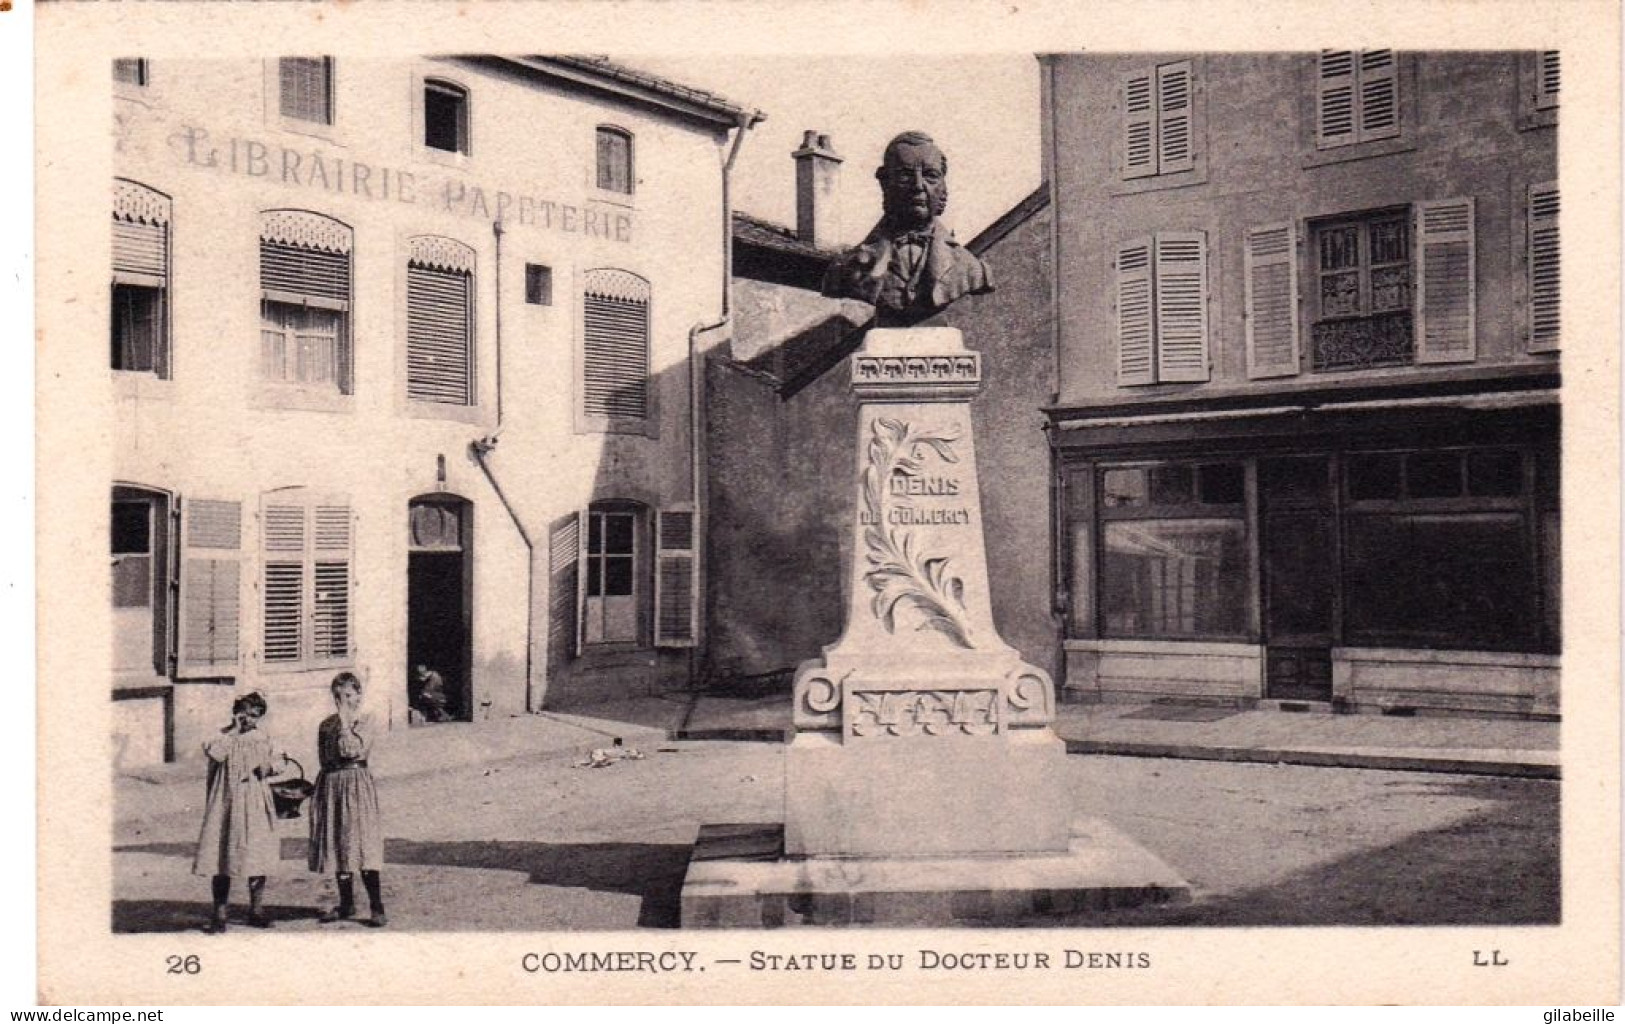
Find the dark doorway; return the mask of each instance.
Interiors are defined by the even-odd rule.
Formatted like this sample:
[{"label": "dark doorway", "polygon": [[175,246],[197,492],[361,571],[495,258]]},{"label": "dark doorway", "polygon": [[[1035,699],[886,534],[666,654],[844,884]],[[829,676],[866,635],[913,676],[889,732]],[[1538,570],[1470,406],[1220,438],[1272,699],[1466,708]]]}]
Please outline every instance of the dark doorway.
[{"label": "dark doorway", "polygon": [[1260,492],[1264,511],[1262,536],[1264,613],[1266,652],[1266,697],[1277,699],[1330,700],[1332,696],[1331,648],[1333,643],[1338,571],[1337,537],[1331,460],[1324,456],[1264,459],[1259,462]]},{"label": "dark doorway", "polygon": [[[437,495],[412,500],[409,510],[408,599],[408,696],[417,721],[451,720],[471,721],[473,704],[471,682],[471,557],[469,504],[455,497]],[[415,669],[422,664],[443,682],[443,715],[439,713],[440,703],[425,693],[424,684]]]}]

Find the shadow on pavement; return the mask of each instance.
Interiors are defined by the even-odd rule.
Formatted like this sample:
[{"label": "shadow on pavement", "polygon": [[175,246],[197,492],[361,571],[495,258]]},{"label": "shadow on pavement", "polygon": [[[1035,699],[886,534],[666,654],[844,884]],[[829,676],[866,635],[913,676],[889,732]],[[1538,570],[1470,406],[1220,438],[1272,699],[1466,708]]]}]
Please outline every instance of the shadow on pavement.
[{"label": "shadow on pavement", "polygon": [[[207,880],[199,880],[205,898],[194,901],[176,900],[114,900],[112,910],[112,932],[127,934],[201,931],[211,917],[211,904],[207,897]],[[313,907],[267,904],[264,913],[274,923],[319,919],[320,911]],[[246,907],[234,904],[232,909],[231,926],[233,930],[240,928],[245,932],[256,932],[245,923]],[[235,898],[246,900],[246,895],[239,891],[233,894]]]},{"label": "shadow on pavement", "polygon": [[[1515,798],[1513,787],[1546,784],[1496,779],[1472,779],[1432,788],[1441,795],[1496,801],[1493,805],[1447,827],[1413,834],[1389,845],[1345,857],[1293,874],[1272,885],[1195,901],[1191,904],[1027,922],[1031,925],[1054,924],[1104,926],[1419,926],[1560,924],[1561,915],[1559,801]],[[1229,849],[1223,856],[1246,857],[1245,849]]]},{"label": "shadow on pavement", "polygon": [[641,897],[639,927],[672,928],[679,927],[681,890],[691,855],[690,845],[603,842],[575,844],[520,841],[466,841],[444,842],[392,839],[386,840],[386,861],[392,863],[525,872],[533,884],[586,889]]}]

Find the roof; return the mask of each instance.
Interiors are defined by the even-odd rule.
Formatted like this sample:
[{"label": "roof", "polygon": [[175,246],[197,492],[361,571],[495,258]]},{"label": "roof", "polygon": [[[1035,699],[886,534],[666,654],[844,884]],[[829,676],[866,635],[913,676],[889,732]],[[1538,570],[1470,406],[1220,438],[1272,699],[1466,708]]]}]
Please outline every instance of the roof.
[{"label": "roof", "polygon": [[829,262],[842,250],[822,248],[799,238],[793,229],[737,210],[733,214],[734,259],[732,268],[734,276],[813,290],[818,290]]},{"label": "roof", "polygon": [[1049,191],[1047,182],[1041,182],[1036,189],[980,232],[967,244],[967,248],[978,256],[983,255],[988,248],[1049,205]]},{"label": "roof", "polygon": [[647,103],[723,127],[732,127],[743,122],[748,127],[766,119],[761,111],[738,104],[719,95],[615,62],[601,55],[532,55],[501,59],[539,73],[593,87],[632,100]]}]

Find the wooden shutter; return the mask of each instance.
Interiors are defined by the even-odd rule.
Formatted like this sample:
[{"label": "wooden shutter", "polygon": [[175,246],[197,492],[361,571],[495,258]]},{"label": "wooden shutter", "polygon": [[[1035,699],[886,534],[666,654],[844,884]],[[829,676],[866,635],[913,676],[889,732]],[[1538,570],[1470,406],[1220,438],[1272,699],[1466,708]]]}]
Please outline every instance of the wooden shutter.
[{"label": "wooden shutter", "polygon": [[1157,129],[1157,173],[1165,174],[1194,169],[1193,112],[1193,86],[1191,62],[1187,60],[1159,66],[1156,71]]},{"label": "wooden shutter", "polygon": [[1299,372],[1298,275],[1295,224],[1286,222],[1255,227],[1246,231],[1244,241],[1245,337],[1248,378],[1261,378],[1292,375]]},{"label": "wooden shutter", "polygon": [[235,674],[240,664],[241,578],[241,502],[192,498],[181,504],[181,527],[176,678],[216,677]]},{"label": "wooden shutter", "polygon": [[279,59],[279,107],[281,116],[325,124],[332,124],[331,107],[330,59],[323,57],[287,57]]},{"label": "wooden shutter", "polygon": [[341,310],[348,310],[350,295],[349,253],[319,250],[261,239],[261,285],[267,299],[271,301]]},{"label": "wooden shutter", "polygon": [[1547,50],[1538,52],[1536,60],[1536,78],[1534,94],[1534,105],[1536,109],[1556,108],[1559,104],[1560,82],[1560,51]]},{"label": "wooden shutter", "polygon": [[1527,252],[1529,309],[1528,347],[1531,352],[1556,351],[1560,346],[1560,272],[1559,195],[1556,181],[1529,186],[1527,213]]},{"label": "wooden shutter", "polygon": [[1370,50],[1359,52],[1359,140],[1366,141],[1397,136],[1400,129],[1397,63],[1397,56],[1393,50]]},{"label": "wooden shutter", "polygon": [[306,509],[303,503],[267,499],[263,508],[262,528],[263,566],[262,591],[262,661],[268,664],[296,664],[306,657],[305,627],[307,530]]},{"label": "wooden shutter", "polygon": [[414,263],[408,266],[407,295],[408,311],[407,378],[408,397],[414,400],[468,406],[473,401],[470,302],[471,280],[469,274],[421,266]]},{"label": "wooden shutter", "polygon": [[311,506],[311,553],[312,557],[310,621],[312,659],[327,661],[349,660],[353,650],[353,522],[351,510],[347,502],[335,499],[321,499]]},{"label": "wooden shutter", "polygon": [[648,282],[623,270],[595,270],[587,273],[583,305],[583,411],[589,416],[640,419],[648,414],[649,334],[649,295]]},{"label": "wooden shutter", "polygon": [[1206,381],[1209,376],[1208,355],[1207,278],[1205,234],[1200,232],[1161,232],[1156,235],[1154,285],[1157,380],[1164,382]]},{"label": "wooden shutter", "polygon": [[162,288],[167,285],[168,265],[167,225],[132,222],[115,218],[113,222],[113,259],[114,279],[116,283]]},{"label": "wooden shutter", "polygon": [[1119,386],[1147,384],[1155,381],[1153,319],[1152,238],[1142,237],[1120,244],[1116,256],[1116,308]]},{"label": "wooden shutter", "polygon": [[678,507],[658,511],[656,532],[655,642],[658,647],[693,647],[696,641],[697,575],[695,571],[696,517],[692,508]]},{"label": "wooden shutter", "polygon": [[1157,174],[1156,107],[1154,75],[1150,70],[1126,74],[1122,81],[1123,136],[1122,143],[1123,178],[1128,179]]},{"label": "wooden shutter", "polygon": [[575,652],[577,631],[577,608],[579,593],[581,516],[572,512],[553,523],[549,536],[549,599],[548,664],[556,668]]},{"label": "wooden shutter", "polygon": [[1471,197],[1417,203],[1414,212],[1414,231],[1416,259],[1416,359],[1418,363],[1468,362],[1476,358],[1475,317],[1474,201]]},{"label": "wooden shutter", "polygon": [[1318,57],[1316,89],[1317,116],[1316,123],[1316,139],[1318,148],[1327,148],[1358,141],[1356,118],[1356,55],[1354,51],[1323,50]]}]

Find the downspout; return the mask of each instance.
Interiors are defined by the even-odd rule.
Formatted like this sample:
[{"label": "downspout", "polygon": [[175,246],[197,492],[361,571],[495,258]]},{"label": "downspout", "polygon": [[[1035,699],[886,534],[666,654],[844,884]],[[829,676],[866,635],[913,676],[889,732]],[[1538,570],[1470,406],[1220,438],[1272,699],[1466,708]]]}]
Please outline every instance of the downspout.
[{"label": "downspout", "polygon": [[732,145],[722,168],[721,192],[722,254],[721,316],[715,320],[698,322],[688,331],[689,398],[689,492],[695,515],[694,550],[694,575],[704,589],[696,596],[694,644],[689,649],[687,674],[690,690],[696,687],[705,630],[704,601],[709,590],[706,557],[707,512],[702,468],[706,458],[700,410],[704,403],[704,376],[698,348],[698,335],[726,327],[731,321],[731,294],[733,239],[731,196],[731,174],[747,131],[764,117],[759,112],[747,113],[741,110],[738,114]]},{"label": "downspout", "polygon": [[529,533],[496,477],[487,459],[497,446],[503,425],[502,364],[502,318],[501,285],[503,224],[498,220],[492,224],[495,241],[495,322],[494,353],[496,361],[495,388],[496,425],[493,434],[470,442],[470,451],[509,516],[527,550],[525,685],[526,694],[525,703],[527,712],[537,711],[533,673],[533,657],[535,626],[534,618],[535,546]]}]

